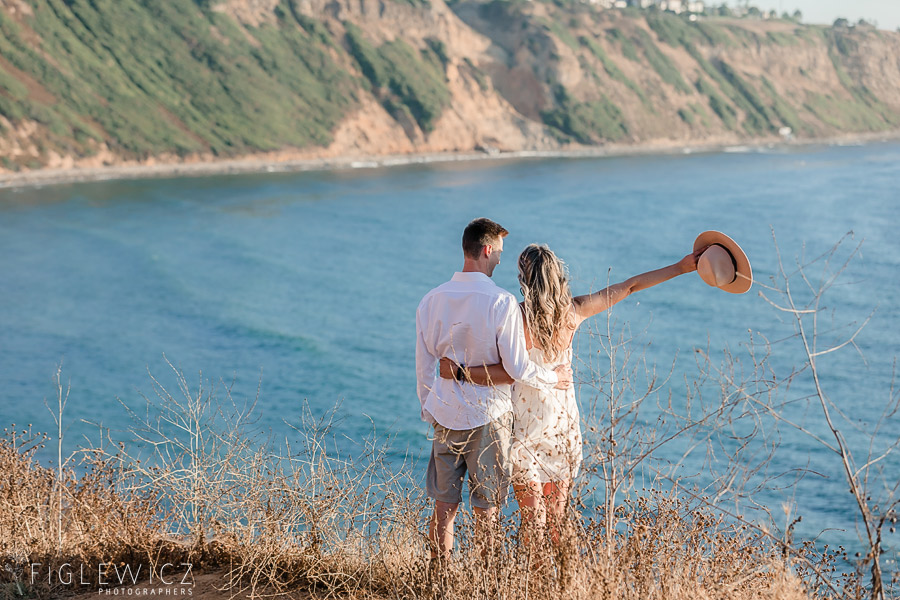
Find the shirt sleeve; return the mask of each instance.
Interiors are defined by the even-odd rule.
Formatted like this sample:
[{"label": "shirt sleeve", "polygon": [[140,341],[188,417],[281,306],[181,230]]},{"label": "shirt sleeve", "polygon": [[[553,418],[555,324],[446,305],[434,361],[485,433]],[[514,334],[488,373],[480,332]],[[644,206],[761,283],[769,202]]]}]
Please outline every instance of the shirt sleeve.
[{"label": "shirt sleeve", "polygon": [[514,380],[539,389],[550,390],[554,388],[558,382],[557,374],[553,371],[540,366],[529,359],[527,350],[521,313],[514,299],[510,298],[498,303],[497,322],[498,327],[497,334],[498,349],[503,366],[506,371]]},{"label": "shirt sleeve", "polygon": [[421,305],[416,313],[416,361],[417,393],[420,401],[421,411],[421,416],[424,421],[432,422],[432,419],[426,413],[424,406],[429,393],[435,381],[437,360],[429,351],[425,342],[424,331],[421,314]]}]

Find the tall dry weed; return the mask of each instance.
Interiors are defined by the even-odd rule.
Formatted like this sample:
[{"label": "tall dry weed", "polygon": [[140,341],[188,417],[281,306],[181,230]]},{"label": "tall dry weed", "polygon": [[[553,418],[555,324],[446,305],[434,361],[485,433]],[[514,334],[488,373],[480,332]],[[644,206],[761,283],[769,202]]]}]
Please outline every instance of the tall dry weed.
[{"label": "tall dry weed", "polygon": [[[601,513],[571,510],[560,544],[555,547],[547,540],[525,546],[519,543],[517,515],[509,514],[498,526],[501,545],[485,558],[473,540],[472,516],[462,511],[457,555],[444,569],[436,569],[425,560],[425,502],[413,471],[385,463],[386,445],[371,439],[354,453],[342,453],[327,419],[314,420],[309,412],[295,430],[297,439],[279,445],[240,427],[253,422],[251,410],[224,411],[230,398],[216,399],[214,387],[192,393],[178,370],[174,371],[184,394],[177,398],[159,386],[154,420],[138,422],[133,450],[122,444],[79,451],[83,468],[76,472],[72,461],[61,472],[39,466],[33,458],[46,437],[8,432],[0,445],[3,478],[2,535],[7,580],[28,595],[48,597],[72,590],[55,578],[32,580],[26,566],[38,562],[50,574],[62,563],[94,573],[100,563],[144,567],[144,577],[162,564],[191,564],[195,570],[218,570],[226,593],[260,597],[305,590],[324,596],[467,599],[550,597],[672,599],[704,597],[728,598],[789,597],[803,589],[773,546],[723,520],[680,505],[678,498],[656,494],[617,506],[618,529],[608,532]],[[57,520],[54,490],[63,489],[63,518]],[[56,524],[63,523],[61,548]]]}]

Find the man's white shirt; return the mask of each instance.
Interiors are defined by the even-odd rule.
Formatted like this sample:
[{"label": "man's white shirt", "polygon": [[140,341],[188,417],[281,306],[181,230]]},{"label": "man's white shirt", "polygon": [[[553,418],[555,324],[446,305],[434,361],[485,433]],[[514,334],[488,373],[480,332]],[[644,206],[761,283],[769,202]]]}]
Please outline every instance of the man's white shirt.
[{"label": "man's white shirt", "polygon": [[456,272],[450,281],[430,291],[420,302],[416,316],[417,337],[416,350],[417,385],[423,420],[455,430],[471,429],[485,424],[512,410],[510,384],[480,386],[439,377],[436,367],[440,358],[447,357],[470,368],[501,363],[512,379],[540,389],[551,389],[559,382],[556,373],[535,364],[528,357],[520,309],[514,296],[496,285],[487,275],[479,272]]}]

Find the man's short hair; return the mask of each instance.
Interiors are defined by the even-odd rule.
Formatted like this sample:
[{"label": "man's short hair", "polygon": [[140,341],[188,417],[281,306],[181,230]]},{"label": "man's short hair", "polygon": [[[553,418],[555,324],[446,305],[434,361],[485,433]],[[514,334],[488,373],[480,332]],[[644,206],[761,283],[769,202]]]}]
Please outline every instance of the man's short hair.
[{"label": "man's short hair", "polygon": [[471,221],[465,229],[462,238],[462,248],[465,256],[471,258],[477,259],[480,255],[482,250],[485,246],[495,244],[499,238],[505,237],[510,232],[497,223],[487,218],[478,218]]}]

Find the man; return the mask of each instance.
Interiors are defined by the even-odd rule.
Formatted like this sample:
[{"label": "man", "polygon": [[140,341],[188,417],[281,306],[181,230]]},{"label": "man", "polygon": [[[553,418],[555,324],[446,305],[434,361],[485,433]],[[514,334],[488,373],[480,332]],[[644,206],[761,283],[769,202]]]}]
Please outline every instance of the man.
[{"label": "man", "polygon": [[470,498],[476,517],[476,540],[482,543],[489,540],[490,523],[495,519],[507,493],[511,471],[509,456],[512,416],[511,391],[508,383],[482,387],[468,383],[462,368],[454,381],[436,377],[436,366],[441,357],[447,357],[471,369],[500,362],[513,379],[538,388],[569,388],[572,382],[571,369],[565,365],[550,371],[531,362],[528,357],[521,314],[515,296],[495,285],[490,278],[501,257],[506,229],[489,219],[481,218],[472,221],[465,229],[462,240],[464,259],[463,271],[454,274],[451,280],[427,293],[417,309],[416,369],[422,419],[434,425],[434,440],[426,478],[426,491],[435,502],[428,533],[432,557],[448,558],[454,543],[453,525],[462,495],[463,480],[468,470]]}]

